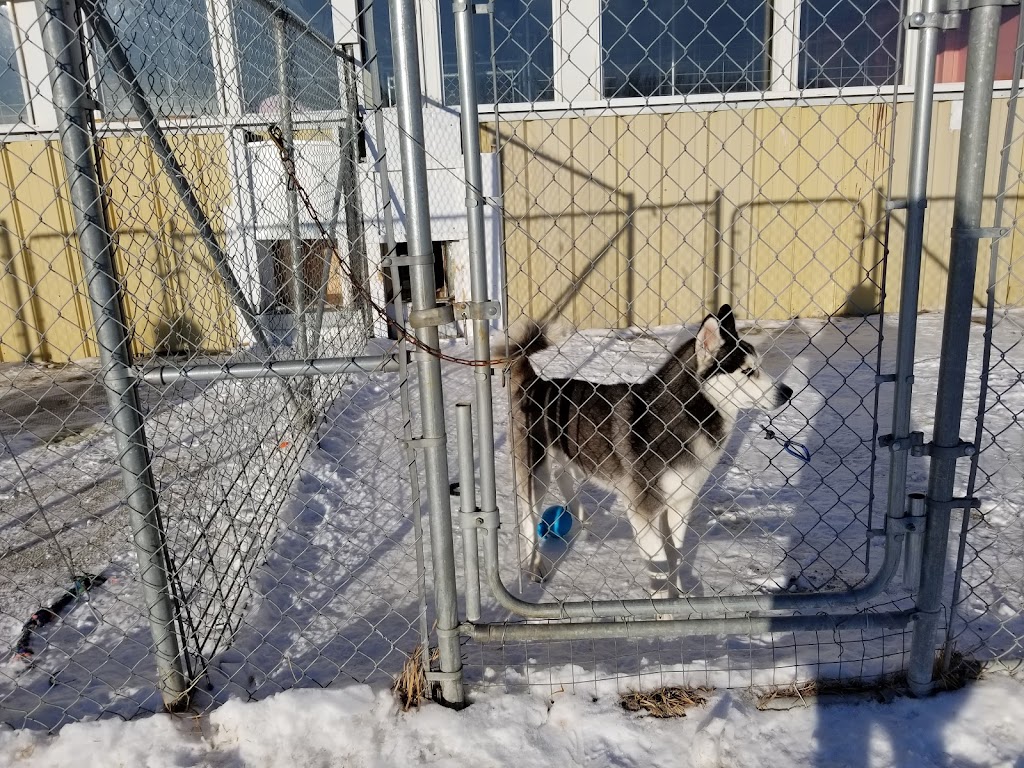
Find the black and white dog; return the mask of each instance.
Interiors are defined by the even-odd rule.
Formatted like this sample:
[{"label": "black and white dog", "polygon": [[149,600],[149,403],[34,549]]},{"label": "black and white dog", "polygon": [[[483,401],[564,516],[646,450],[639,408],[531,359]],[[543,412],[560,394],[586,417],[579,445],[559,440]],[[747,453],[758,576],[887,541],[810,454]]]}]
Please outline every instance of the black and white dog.
[{"label": "black and white dog", "polygon": [[509,347],[512,409],[511,424],[517,491],[531,513],[523,515],[522,532],[532,547],[528,570],[538,582],[546,578],[552,565],[540,550],[536,530],[545,495],[554,476],[574,517],[584,521],[578,498],[578,480],[591,479],[624,496],[636,542],[648,560],[652,594],[659,597],[677,596],[680,587],[670,567],[670,552],[682,552],[682,541],[692,509],[734,426],[740,410],[752,408],[775,410],[790,400],[793,391],[761,370],[754,347],[739,337],[731,308],[726,304],[703,321],[695,337],[681,344],[652,376],[638,383],[598,384],[575,378],[546,379],[538,375],[528,358],[551,345],[542,328],[529,320],[513,331]]}]

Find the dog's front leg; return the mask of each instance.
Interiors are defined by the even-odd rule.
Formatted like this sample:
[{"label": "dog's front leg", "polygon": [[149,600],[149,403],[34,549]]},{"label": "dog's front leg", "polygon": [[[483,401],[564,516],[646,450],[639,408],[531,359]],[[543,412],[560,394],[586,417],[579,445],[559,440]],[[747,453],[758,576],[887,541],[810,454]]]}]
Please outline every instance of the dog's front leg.
[{"label": "dog's front leg", "polygon": [[666,522],[672,548],[676,557],[675,580],[681,595],[700,596],[702,592],[700,580],[694,568],[694,560],[697,542],[691,536],[690,522],[697,502],[698,494],[687,488],[681,488],[668,500],[666,511]]},{"label": "dog's front leg", "polygon": [[638,505],[630,504],[627,509],[627,514],[634,531],[635,539],[647,561],[647,570],[650,581],[650,593],[654,599],[678,597],[678,592],[673,577],[673,570],[667,546],[668,531],[666,531],[664,509],[648,502]]}]

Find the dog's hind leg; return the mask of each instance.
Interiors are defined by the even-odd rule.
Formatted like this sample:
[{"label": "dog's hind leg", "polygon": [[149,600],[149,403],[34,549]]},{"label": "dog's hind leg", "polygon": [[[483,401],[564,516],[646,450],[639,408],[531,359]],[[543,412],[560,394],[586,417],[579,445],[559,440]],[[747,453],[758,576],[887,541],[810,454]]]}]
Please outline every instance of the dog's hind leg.
[{"label": "dog's hind leg", "polygon": [[580,480],[570,468],[560,464],[554,469],[555,477],[566,506],[574,518],[582,523],[586,522],[585,512],[581,506],[579,499],[580,493]]},{"label": "dog's hind leg", "polygon": [[534,581],[543,581],[549,574],[550,564],[541,551],[537,530],[537,525],[541,518],[541,508],[548,484],[548,464],[543,445],[529,434],[528,427],[513,420],[512,429],[517,495],[519,499],[521,545],[525,544],[527,552],[522,565]]},{"label": "dog's hind leg", "polygon": [[521,533],[528,544],[530,553],[529,572],[534,581],[543,582],[550,574],[552,563],[542,552],[537,529],[543,510],[543,503],[548,491],[550,480],[550,470],[547,459],[542,453],[530,472],[527,504],[528,514],[523,515],[521,521]]}]

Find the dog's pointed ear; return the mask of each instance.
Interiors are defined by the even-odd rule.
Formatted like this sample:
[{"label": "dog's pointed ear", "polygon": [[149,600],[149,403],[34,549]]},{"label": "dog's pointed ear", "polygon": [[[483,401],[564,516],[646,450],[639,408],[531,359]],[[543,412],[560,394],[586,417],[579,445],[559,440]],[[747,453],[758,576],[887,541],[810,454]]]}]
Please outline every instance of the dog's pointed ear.
[{"label": "dog's pointed ear", "polygon": [[708,365],[719,349],[723,346],[722,329],[720,319],[714,315],[708,315],[702,323],[695,337],[695,345],[698,368],[702,369]]},{"label": "dog's pointed ear", "polygon": [[726,338],[732,341],[739,341],[738,331],[736,327],[735,316],[731,307],[729,304],[723,304],[718,311],[718,317],[722,332]]}]

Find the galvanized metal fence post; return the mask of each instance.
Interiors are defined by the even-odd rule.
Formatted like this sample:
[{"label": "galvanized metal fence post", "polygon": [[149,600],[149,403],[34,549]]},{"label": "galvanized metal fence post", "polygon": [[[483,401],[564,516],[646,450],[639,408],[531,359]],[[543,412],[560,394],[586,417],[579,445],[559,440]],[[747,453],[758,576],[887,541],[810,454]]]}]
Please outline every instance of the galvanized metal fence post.
[{"label": "galvanized metal fence post", "polygon": [[283,146],[293,164],[293,169],[283,168],[283,174],[286,190],[288,234],[291,274],[290,282],[293,299],[294,332],[296,336],[296,351],[301,358],[306,359],[309,355],[309,340],[307,335],[305,291],[304,256],[300,233],[298,192],[291,173],[297,174],[292,110],[294,105],[291,90],[287,28],[288,20],[285,13],[273,13],[278,103]]},{"label": "galvanized metal fence post", "polygon": [[[937,24],[919,27],[917,71],[915,78],[906,210],[906,218],[894,381],[891,454],[886,511],[887,516],[902,517],[906,506],[906,486],[914,376],[914,364],[927,198],[927,189],[936,62],[940,30]],[[944,0],[925,0],[921,13],[931,18],[943,8]],[[912,25],[916,14],[911,14]]]},{"label": "galvanized metal fence post", "polygon": [[[374,0],[361,6],[361,35],[366,59],[364,82],[369,108],[373,114],[373,131],[376,141],[377,158],[375,163],[381,204],[380,213],[391,281],[394,291],[392,304],[397,322],[402,323],[405,317],[405,301],[402,294],[399,265],[395,261],[397,247],[395,233],[391,188],[380,79],[380,70],[372,2],[385,3],[389,0]],[[412,507],[415,537],[416,581],[418,588],[418,605],[417,626],[421,640],[420,646],[423,669],[430,669],[430,652],[427,640],[429,633],[427,617],[425,578],[425,558],[422,526],[421,495],[416,455],[411,442],[413,436],[408,366],[408,342],[401,335],[396,346],[399,365],[399,388],[402,419],[403,450],[410,483],[410,503]]]},{"label": "galvanized metal fence post", "polygon": [[187,703],[189,687],[183,668],[183,660],[175,627],[175,607],[168,574],[166,545],[135,377],[132,370],[129,334],[123,315],[113,257],[113,250],[93,151],[90,110],[85,71],[75,52],[80,48],[79,29],[71,3],[65,6],[64,0],[47,0],[43,9],[42,36],[47,58],[62,150],[67,171],[69,196],[76,222],[76,230],[101,361],[101,368],[131,521],[142,587],[155,648],[159,690],[167,709],[178,709]]},{"label": "galvanized metal fence post", "polygon": [[[464,2],[455,4],[456,41],[459,79],[460,113],[466,185],[471,300],[467,306],[467,317],[471,320],[475,360],[490,361],[489,321],[499,317],[499,306],[489,301],[484,218],[484,204],[477,84],[473,55],[474,50],[472,4]],[[474,367],[476,411],[480,450],[479,466],[480,480],[480,512],[486,526],[498,525],[496,492],[491,367]],[[476,530],[467,538],[465,545],[471,547],[474,565],[478,559]]]},{"label": "galvanized metal fence post", "polygon": [[1001,13],[1000,6],[982,5],[971,9],[962,122],[959,149],[947,291],[937,387],[933,441],[926,447],[931,458],[927,502],[927,515],[917,620],[911,646],[908,674],[910,690],[918,696],[932,691],[937,633],[942,611],[942,596],[952,507],[968,507],[970,500],[953,498],[957,459],[971,455],[975,447],[960,440],[960,433],[979,239],[996,234],[981,227],[981,218],[998,33]]},{"label": "galvanized metal fence post", "polygon": [[[406,225],[411,288],[410,323],[419,339],[430,351],[439,349],[438,325],[443,322],[437,307],[429,206],[415,0],[389,0],[391,16],[403,187],[406,207]],[[460,650],[446,431],[440,359],[428,351],[417,350],[415,354],[418,372],[422,435],[415,443],[423,451],[425,483],[430,514],[430,536],[433,571],[436,630],[440,661],[440,674],[428,674],[428,679],[439,682],[443,702],[457,707],[464,704]]]}]

